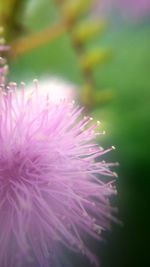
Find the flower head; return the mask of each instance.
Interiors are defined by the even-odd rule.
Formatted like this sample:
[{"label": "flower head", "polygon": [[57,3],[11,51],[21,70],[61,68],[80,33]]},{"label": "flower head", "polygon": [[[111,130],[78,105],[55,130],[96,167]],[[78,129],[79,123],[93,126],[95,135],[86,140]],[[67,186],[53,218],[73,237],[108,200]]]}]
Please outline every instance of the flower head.
[{"label": "flower head", "polygon": [[87,125],[92,121],[87,117],[80,119],[82,109],[66,102],[62,101],[57,105],[51,101],[50,96],[43,97],[39,96],[39,89],[35,88],[32,94],[27,96],[25,94],[25,89],[23,83],[20,95],[18,92],[15,84],[10,84],[7,92],[1,91],[0,106],[0,190],[0,224],[1,228],[0,237],[1,242],[0,259],[0,266],[17,267],[17,260],[14,255],[19,257],[29,265],[30,254],[34,255],[34,260],[41,264],[38,266],[48,266],[54,251],[59,251],[59,245],[63,244],[73,250],[78,251],[83,253],[92,260],[96,260],[86,246],[83,241],[84,236],[89,235],[94,238],[100,239],[99,232],[108,228],[112,210],[109,204],[108,199],[114,190],[110,183],[106,183],[100,179],[100,176],[108,175],[111,176],[115,175],[109,170],[109,164],[102,161],[95,161],[107,151],[101,150],[95,143],[95,129],[97,125]]},{"label": "flower head", "polygon": [[112,149],[103,150],[96,144],[95,139],[97,134],[95,130],[99,122],[95,124],[91,124],[91,118],[87,117],[80,118],[83,109],[63,100],[58,103],[52,100],[50,94],[41,94],[36,81],[32,92],[26,92],[24,82],[18,89],[16,83],[9,83],[7,86],[0,83],[0,248],[0,266],[7,267],[36,267],[40,266],[45,267],[57,267],[57,261],[61,260],[61,255],[62,247],[66,247],[70,250],[81,253],[87,257],[93,263],[98,264],[97,260],[95,256],[88,247],[86,237],[101,240],[101,231],[109,228],[113,210],[109,203],[110,196],[116,192],[111,183],[104,179],[104,176],[115,176],[115,174],[109,169],[111,165],[101,160],[102,155]]}]

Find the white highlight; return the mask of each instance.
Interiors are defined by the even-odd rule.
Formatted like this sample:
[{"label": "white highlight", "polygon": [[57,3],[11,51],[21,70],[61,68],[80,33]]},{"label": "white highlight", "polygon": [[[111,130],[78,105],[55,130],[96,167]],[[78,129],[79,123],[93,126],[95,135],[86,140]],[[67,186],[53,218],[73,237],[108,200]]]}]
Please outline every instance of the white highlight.
[{"label": "white highlight", "polygon": [[58,78],[54,77],[49,77],[51,78],[46,78],[39,81],[36,79],[33,80],[32,85],[31,83],[26,86],[27,93],[28,92],[30,92],[34,90],[35,88],[35,84],[40,88],[39,93],[44,94],[49,94],[53,102],[59,103],[60,100],[66,100],[70,102],[74,103],[74,99],[76,98],[76,86],[70,83]]}]

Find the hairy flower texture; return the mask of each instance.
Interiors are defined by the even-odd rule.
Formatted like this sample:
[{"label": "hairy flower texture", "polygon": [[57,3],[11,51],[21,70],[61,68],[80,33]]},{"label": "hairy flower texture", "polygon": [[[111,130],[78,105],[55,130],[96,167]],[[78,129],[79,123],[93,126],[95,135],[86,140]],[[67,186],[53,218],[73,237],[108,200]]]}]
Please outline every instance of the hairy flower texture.
[{"label": "hairy flower texture", "polygon": [[87,238],[101,240],[101,231],[108,229],[113,218],[113,209],[109,203],[110,196],[116,192],[112,181],[108,182],[105,176],[116,176],[109,168],[113,165],[100,160],[102,155],[113,149],[104,150],[97,145],[95,141],[96,135],[95,129],[97,124],[91,124],[91,118],[87,117],[80,118],[83,109],[63,100],[56,104],[51,98],[49,94],[42,96],[36,82],[33,92],[28,95],[25,91],[25,86],[22,82],[20,90],[15,83],[10,83],[5,90],[1,84],[0,99],[0,249],[0,266],[3,267],[34,267],[53,267],[57,266],[57,261],[61,260],[62,248],[65,247],[74,252],[81,253],[87,257],[91,263],[99,264],[96,257],[88,247]]}]

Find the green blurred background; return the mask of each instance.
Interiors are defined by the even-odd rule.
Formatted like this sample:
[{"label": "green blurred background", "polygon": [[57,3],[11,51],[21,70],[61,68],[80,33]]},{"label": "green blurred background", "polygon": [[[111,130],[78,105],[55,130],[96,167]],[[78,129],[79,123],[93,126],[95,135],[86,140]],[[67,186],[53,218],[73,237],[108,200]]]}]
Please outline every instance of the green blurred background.
[{"label": "green blurred background", "polygon": [[[100,144],[106,147],[114,145],[116,150],[107,155],[107,159],[114,161],[119,161],[120,165],[117,170],[118,175],[117,182],[118,197],[114,201],[119,208],[119,212],[118,216],[123,223],[123,226],[113,225],[110,233],[105,234],[106,243],[100,246],[96,249],[101,259],[101,266],[107,267],[140,266],[148,266],[148,262],[150,254],[149,241],[149,228],[150,224],[149,217],[150,183],[149,179],[150,123],[150,17],[144,15],[134,18],[126,16],[126,20],[122,15],[121,10],[109,10],[109,13],[100,12],[99,14],[92,8],[91,13],[93,17],[96,16],[100,19],[105,17],[108,22],[104,33],[88,43],[88,47],[104,47],[112,50],[113,56],[108,62],[95,68],[93,76],[95,81],[96,91],[112,89],[112,96],[110,100],[96,106],[93,105],[90,112],[95,119],[102,121],[102,128],[106,130],[105,136],[100,139]],[[38,77],[39,80],[45,76],[58,76],[78,87],[77,92],[78,95],[85,81],[79,66],[79,61],[71,42],[69,33],[66,31],[58,37],[17,57],[10,59],[10,71],[9,78],[13,81],[24,81],[29,82],[33,79]],[[52,0],[30,0],[22,1],[23,7],[19,12],[16,8],[17,16],[17,23],[21,25],[19,35],[25,35],[37,32],[60,20],[60,16],[59,9]],[[82,263],[80,267],[89,267]],[[15,34],[10,37],[12,41]]]}]

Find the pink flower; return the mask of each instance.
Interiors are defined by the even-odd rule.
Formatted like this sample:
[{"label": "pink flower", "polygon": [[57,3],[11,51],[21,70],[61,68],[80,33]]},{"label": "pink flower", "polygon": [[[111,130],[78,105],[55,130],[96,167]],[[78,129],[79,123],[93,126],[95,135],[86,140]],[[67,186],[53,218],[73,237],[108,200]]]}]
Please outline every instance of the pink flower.
[{"label": "pink flower", "polygon": [[136,19],[136,20],[144,17],[150,14],[150,1],[148,0],[102,0],[104,1],[99,0],[95,0],[95,11],[97,14],[101,14],[102,16],[107,14],[111,14],[111,12],[115,11],[116,14],[116,11],[119,15],[127,19]]},{"label": "pink flower", "polygon": [[21,266],[26,267],[56,267],[62,259],[62,248],[65,247],[72,251],[81,253],[89,259],[93,264],[98,265],[96,257],[88,247],[87,237],[92,239],[101,240],[101,231],[109,229],[111,220],[114,220],[113,213],[114,210],[109,203],[109,199],[115,192],[112,180],[108,181],[105,176],[115,177],[115,174],[109,169],[113,164],[107,163],[101,159],[103,155],[112,149],[103,150],[96,143],[96,137],[99,133],[95,131],[97,124],[92,124],[89,117],[82,117],[82,108],[62,99],[58,104],[51,98],[51,94],[41,94],[36,81],[32,92],[26,93],[25,85],[22,83],[19,89],[15,83],[11,83],[7,86],[0,83],[0,249],[0,267],[17,267]]},{"label": "pink flower", "polygon": [[123,14],[132,18],[132,17],[137,18],[143,17],[149,14],[150,14],[150,1],[148,0],[117,0],[118,8],[120,8],[120,9],[122,13]]}]

